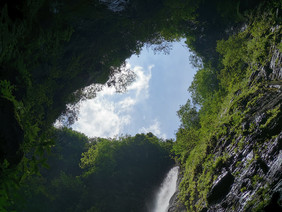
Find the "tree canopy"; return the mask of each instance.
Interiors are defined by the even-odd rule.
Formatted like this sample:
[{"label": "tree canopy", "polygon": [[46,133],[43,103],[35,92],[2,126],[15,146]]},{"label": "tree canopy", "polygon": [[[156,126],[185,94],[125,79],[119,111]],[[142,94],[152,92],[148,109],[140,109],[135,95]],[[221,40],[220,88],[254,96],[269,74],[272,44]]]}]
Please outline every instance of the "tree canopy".
[{"label": "tree canopy", "polygon": [[35,175],[25,180],[24,185],[18,192],[14,190],[23,202],[17,201],[9,210],[15,209],[19,211],[84,211],[142,211],[146,210],[146,204],[152,196],[154,191],[161,182],[163,176],[174,163],[170,156],[171,142],[160,140],[151,133],[147,134],[138,134],[135,136],[126,136],[118,139],[88,138],[84,135],[66,128],[54,130],[53,136],[56,144],[52,150],[51,154],[47,156],[47,161],[49,165],[48,169],[42,167],[39,175]]},{"label": "tree canopy", "polygon": [[[204,66],[197,74],[190,88],[195,103],[202,107],[200,111],[189,101],[178,112],[182,122],[181,128],[177,133],[177,137],[182,138],[175,145],[175,153],[186,156],[190,150],[182,154],[180,149],[189,146],[185,142],[189,140],[182,136],[182,132],[189,137],[207,136],[214,130],[213,125],[224,99],[246,76],[243,68],[250,64],[263,63],[270,44],[268,39],[274,37],[265,26],[270,22],[274,24],[278,20],[266,18],[254,23],[259,23],[243,33],[239,33],[245,21],[250,19],[254,7],[267,1],[247,0],[226,1],[222,0],[145,0],[114,1],[90,0],[28,0],[24,1],[12,0],[0,1],[0,121],[6,124],[0,124],[0,179],[1,209],[9,206],[13,200],[11,190],[31,175],[38,174],[41,165],[46,166],[46,155],[54,146],[59,145],[67,151],[75,151],[73,159],[67,155],[58,158],[58,164],[79,159],[80,152],[73,150],[73,145],[79,150],[86,148],[91,152],[84,154],[81,164],[90,175],[76,178],[81,171],[79,167],[66,165],[61,174],[57,173],[52,185],[56,187],[58,195],[69,189],[70,200],[74,198],[75,189],[80,189],[81,195],[85,192],[82,186],[90,176],[97,176],[97,182],[102,179],[99,170],[118,175],[116,162],[127,163],[126,156],[121,152],[124,146],[136,153],[137,159],[139,149],[143,149],[145,156],[140,156],[145,164],[156,159],[150,155],[152,150],[159,158],[163,156],[154,136],[140,135],[135,138],[124,138],[122,145],[110,140],[98,142],[92,147],[83,144],[64,144],[53,135],[53,123],[62,114],[68,115],[70,123],[75,120],[78,109],[76,103],[86,98],[95,96],[95,88],[89,96],[83,89],[96,83],[105,84],[114,72],[120,72],[127,58],[134,54],[138,54],[144,45],[158,44],[157,50],[166,50],[163,41],[169,42],[184,37],[194,56],[194,62],[201,61]],[[110,84],[119,87],[119,83],[127,83],[122,80],[114,80]],[[139,136],[149,142],[138,145]],[[107,205],[98,205],[90,209],[94,211]],[[66,207],[65,199],[58,198],[62,206]],[[275,7],[282,8],[275,0]],[[114,197],[123,197],[113,192]],[[188,129],[201,129],[192,132]],[[191,146],[195,146],[195,138]],[[77,174],[72,176],[69,172]],[[53,163],[51,158],[49,163]],[[65,186],[63,190],[61,184]]]}]

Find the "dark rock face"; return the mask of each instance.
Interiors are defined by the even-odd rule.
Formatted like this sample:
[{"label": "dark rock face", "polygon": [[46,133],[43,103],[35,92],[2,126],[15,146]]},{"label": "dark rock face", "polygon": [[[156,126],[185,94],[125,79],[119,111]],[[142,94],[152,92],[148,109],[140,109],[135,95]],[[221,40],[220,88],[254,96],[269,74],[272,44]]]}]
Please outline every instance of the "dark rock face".
[{"label": "dark rock face", "polygon": [[0,151],[0,163],[1,163],[6,159],[9,163],[10,166],[17,165],[21,160],[23,156],[23,152],[20,150],[20,146],[22,143],[24,138],[24,134],[22,129],[17,120],[15,114],[14,106],[12,102],[6,99],[2,98],[0,98]]},{"label": "dark rock face", "polygon": [[[209,205],[203,209],[210,212],[215,211],[282,211],[282,116],[282,95],[281,88],[282,82],[281,53],[277,50],[273,50],[273,55],[270,63],[268,67],[263,67],[251,76],[255,82],[263,80],[268,83],[250,98],[255,98],[260,95],[261,97],[256,99],[256,104],[252,106],[246,115],[241,127],[243,132],[241,136],[233,137],[236,143],[225,145],[226,141],[222,141],[213,151],[219,156],[223,153],[217,151],[220,150],[228,154],[229,158],[225,165],[220,170],[221,174],[213,184],[207,199]],[[277,114],[273,115],[270,111],[277,109]],[[239,143],[241,143],[242,148],[238,150]],[[245,102],[249,102],[248,98]],[[227,173],[226,169],[230,170]]]},{"label": "dark rock face", "polygon": [[[211,201],[208,200],[210,204],[208,211],[232,211],[231,208],[236,208],[236,211],[250,211],[260,202],[261,194],[264,192],[268,193],[263,196],[268,199],[271,199],[274,194],[278,191],[281,197],[281,185],[277,187],[277,185],[281,184],[282,162],[281,164],[282,151],[277,148],[282,139],[282,133],[281,133],[276,139],[270,141],[273,143],[271,148],[266,148],[272,144],[268,143],[263,146],[267,149],[255,154],[253,150],[248,144],[248,148],[242,151],[242,159],[240,159],[239,154],[234,154],[232,160],[230,168],[232,169],[231,173],[236,176],[233,183],[230,187],[230,191],[226,193],[226,189],[217,190],[220,194],[214,196],[222,196],[220,201],[213,205]],[[271,154],[273,148],[278,150]],[[212,188],[211,194],[215,193]],[[275,207],[282,207],[280,206],[276,204]],[[214,184],[213,188],[217,186]]]},{"label": "dark rock face", "polygon": [[[256,84],[256,82],[264,82],[257,91],[241,100],[239,107],[241,111],[244,111],[244,117],[239,130],[239,134],[232,131],[232,126],[226,125],[227,133],[219,138],[211,141],[215,148],[211,147],[208,151],[212,153],[216,158],[224,155],[228,155],[227,161],[220,165],[213,174],[218,176],[212,184],[211,188],[207,196],[207,204],[200,209],[201,212],[225,212],[234,211],[238,212],[253,211],[264,211],[271,212],[282,211],[282,66],[281,61],[282,55],[278,50],[273,48],[272,53],[273,54],[270,63],[256,71],[251,75],[249,86]],[[174,201],[169,211],[181,211],[174,207],[177,197],[174,197]],[[256,103],[249,107],[245,113],[248,102],[252,101]]]},{"label": "dark rock face", "polygon": [[282,53],[277,49],[273,48],[273,54],[272,58],[270,62],[270,67],[271,71],[269,76],[270,80],[282,80],[282,63],[281,61],[282,57]]},{"label": "dark rock face", "polygon": [[229,171],[225,171],[224,173],[220,175],[214,184],[210,192],[207,197],[207,202],[208,200],[209,205],[219,202],[228,194],[234,181],[234,177],[232,175]]},{"label": "dark rock face", "polygon": [[281,207],[280,207],[282,204],[282,198],[281,191],[279,192],[274,193],[270,202],[269,205],[267,205],[264,209],[265,212],[268,212],[281,211]]},{"label": "dark rock face", "polygon": [[266,81],[270,82],[269,83],[269,87],[278,89],[282,90],[282,64],[281,60],[282,58],[282,54],[278,49],[273,46],[271,52],[269,53],[273,55],[272,56],[270,62],[266,66],[262,66],[259,70],[253,72],[249,80],[249,85],[259,82]]}]

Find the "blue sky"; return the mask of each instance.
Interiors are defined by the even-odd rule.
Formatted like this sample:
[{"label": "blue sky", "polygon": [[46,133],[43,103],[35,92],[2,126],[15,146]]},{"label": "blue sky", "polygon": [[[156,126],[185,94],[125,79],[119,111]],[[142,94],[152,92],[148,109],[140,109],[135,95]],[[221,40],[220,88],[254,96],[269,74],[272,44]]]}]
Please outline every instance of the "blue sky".
[{"label": "blue sky", "polygon": [[167,139],[174,138],[180,123],[176,113],[180,106],[184,104],[190,96],[187,90],[191,82],[196,71],[189,62],[189,51],[183,41],[173,43],[171,52],[166,55],[162,53],[155,53],[152,49],[144,47],[139,56],[134,55],[127,60],[127,67],[133,70],[136,75],[136,80],[127,88],[127,92],[123,93],[116,93],[114,88],[104,88],[94,99],[85,101],[81,105],[78,120],[72,127],[75,130],[82,132],[90,137],[113,137],[127,134],[134,135],[138,133],[144,133],[151,132],[157,136]]}]

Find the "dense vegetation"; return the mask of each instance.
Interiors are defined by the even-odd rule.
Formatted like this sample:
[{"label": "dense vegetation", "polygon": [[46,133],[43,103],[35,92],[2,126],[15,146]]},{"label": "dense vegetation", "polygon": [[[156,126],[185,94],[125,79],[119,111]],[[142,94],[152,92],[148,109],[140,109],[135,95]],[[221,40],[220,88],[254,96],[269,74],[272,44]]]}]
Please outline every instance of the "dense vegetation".
[{"label": "dense vegetation", "polygon": [[[217,40],[216,50],[220,56],[217,63],[219,67],[215,68],[211,63],[204,63],[195,76],[189,90],[192,94],[193,105],[189,99],[186,104],[182,106],[178,112],[182,124],[176,135],[177,139],[173,147],[173,152],[177,155],[177,159],[183,168],[183,179],[180,186],[180,201],[183,202],[189,211],[199,211],[209,205],[207,198],[212,184],[220,173],[218,173],[218,168],[223,166],[228,160],[231,155],[214,152],[215,147],[223,140],[232,142],[235,149],[234,151],[240,151],[243,147],[244,137],[254,132],[255,126],[255,122],[249,123],[251,127],[245,130],[242,123],[246,123],[249,118],[251,109],[266,92],[268,83],[265,78],[260,77],[258,82],[254,77],[258,70],[263,68],[270,64],[273,52],[277,48],[281,53],[281,17],[278,16],[277,12],[281,7],[281,3],[273,1],[272,4],[261,4],[259,8],[248,14],[246,24],[241,30],[225,39]],[[265,128],[267,124],[281,113],[281,107],[279,104],[271,113],[269,110],[269,119],[261,128]],[[267,203],[265,195],[263,204],[259,204],[260,211]],[[257,143],[255,148],[259,150],[261,143]],[[280,133],[272,132],[272,135],[277,137]],[[196,106],[201,106],[198,111]],[[264,135],[261,132],[261,139]],[[239,138],[239,144],[237,138]]]},{"label": "dense vegetation", "polygon": [[[1,196],[2,206],[10,202],[10,187],[16,187],[16,182],[21,182],[23,178],[37,173],[39,164],[44,163],[45,152],[50,150],[54,143],[51,138],[53,122],[63,113],[68,117],[68,122],[72,123],[76,116],[77,110],[75,103],[84,98],[89,98],[95,96],[96,89],[84,93],[83,88],[94,83],[105,83],[111,74],[118,71],[128,57],[138,52],[145,43],[159,43],[160,37],[155,29],[153,19],[144,16],[143,11],[150,12],[147,8],[148,3],[138,3],[138,13],[133,3],[124,13],[113,12],[97,0],[91,1],[66,1],[32,0],[30,1],[1,1],[1,20],[0,24],[1,50],[0,60],[1,68],[0,82],[1,92],[0,106],[1,110],[1,144],[0,149],[1,161]],[[109,82],[109,84],[118,88],[123,85],[120,81]],[[157,3],[152,7],[152,11],[158,7]]]},{"label": "dense vegetation", "polygon": [[[266,1],[244,0],[231,1],[219,0],[149,0],[116,1],[32,0],[18,1],[1,1],[0,32],[0,137],[1,141],[0,148],[0,208],[26,207],[28,211],[38,211],[38,207],[45,205],[61,212],[69,203],[73,210],[82,211],[112,211],[111,206],[125,211],[136,210],[131,208],[144,204],[144,198],[151,190],[153,184],[158,182],[167,165],[160,163],[161,158],[167,158],[168,143],[161,144],[158,139],[151,135],[139,135],[122,138],[118,141],[97,138],[88,143],[89,139],[79,134],[66,129],[54,131],[52,124],[62,114],[66,116],[68,124],[76,120],[77,109],[76,103],[84,99],[94,97],[99,86],[85,92],[84,88],[94,83],[106,83],[110,76],[122,69],[125,59],[138,52],[145,45],[157,44],[156,51],[167,51],[169,47],[163,43],[185,37],[188,46],[194,54],[190,61],[199,69],[189,90],[194,98],[179,109],[178,113],[182,124],[176,135],[177,139],[173,147],[173,154],[184,170],[184,179],[181,185],[181,199],[191,211],[201,209],[205,202],[217,164],[227,159],[223,157],[214,162],[209,151],[217,138],[226,131],[225,124],[233,125],[235,134],[244,113],[236,108],[242,98],[256,92],[259,85],[248,86],[248,79],[257,67],[261,66],[270,60],[268,54],[273,46],[279,46],[281,52],[281,27],[271,30],[271,26],[279,25],[281,21],[275,11],[281,9],[281,2],[275,0],[270,3]],[[108,81],[108,86],[115,86],[120,92],[132,78],[129,74],[121,79]],[[14,191],[20,186],[29,200],[39,205],[25,205],[20,202],[23,195]],[[130,197],[126,196],[125,191],[119,193],[119,181],[129,183],[122,186],[131,191]],[[150,185],[139,184],[140,176],[147,180],[150,174]],[[202,169],[202,174],[195,177],[195,170]],[[159,164],[159,170],[152,169],[154,163]],[[68,202],[64,202],[63,194],[68,194]],[[134,164],[134,160],[142,160],[141,165]],[[132,197],[132,205],[124,201]],[[50,169],[46,170],[41,167],[49,165]],[[261,9],[254,10],[259,4]],[[200,196],[200,201],[193,201]],[[143,169],[148,171],[139,173]],[[53,190],[57,191],[54,197]]]},{"label": "dense vegetation", "polygon": [[133,137],[128,136],[117,139],[88,138],[84,135],[66,128],[54,130],[53,136],[56,144],[46,159],[50,169],[42,168],[40,171],[41,174],[25,179],[21,188],[18,192],[14,193],[15,204],[10,206],[9,211],[15,210],[20,211],[101,211],[144,211],[154,191],[160,183],[165,173],[173,164],[173,161],[169,158],[169,153],[172,145],[171,141],[162,141],[150,133],[146,135],[142,134],[138,134]]}]

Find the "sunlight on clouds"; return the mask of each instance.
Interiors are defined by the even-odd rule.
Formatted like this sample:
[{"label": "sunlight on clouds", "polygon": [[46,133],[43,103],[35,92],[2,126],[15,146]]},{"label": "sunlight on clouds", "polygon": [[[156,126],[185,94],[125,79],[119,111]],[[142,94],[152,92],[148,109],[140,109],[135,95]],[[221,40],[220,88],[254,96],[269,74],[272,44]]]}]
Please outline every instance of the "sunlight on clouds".
[{"label": "sunlight on clouds", "polygon": [[117,107],[122,111],[122,110],[125,111],[129,111],[137,102],[137,100],[130,97],[126,97],[126,98],[122,100],[117,103]]},{"label": "sunlight on clouds", "polygon": [[105,87],[101,90],[103,91],[101,91],[96,95],[100,96],[111,95],[109,96],[116,94],[116,91],[114,87]]},{"label": "sunlight on clouds", "polygon": [[[133,55],[127,60],[125,66],[119,68],[120,72],[110,77],[107,85],[112,87],[105,87],[99,83],[85,88],[85,99],[94,98],[93,100],[82,101],[78,121],[70,127],[92,137],[113,137],[127,134],[132,135],[143,132],[144,133],[151,132],[160,137],[165,138],[175,138],[175,131],[179,126],[180,123],[175,111],[179,110],[179,105],[184,105],[188,98],[191,98],[187,90],[191,82],[196,71],[191,65],[186,56],[190,54],[186,46],[184,39],[179,42],[173,43],[173,47],[169,55],[157,54],[153,51],[144,47],[139,55]],[[56,121],[55,126],[59,127],[64,126],[65,122]],[[126,93],[116,93],[116,89],[121,92]],[[118,81],[120,83],[114,84]]]},{"label": "sunlight on clouds", "polygon": [[130,85],[129,86],[127,89],[128,91],[133,90],[137,91],[136,92],[136,96],[140,96],[141,91],[142,92],[142,96],[146,98],[150,97],[149,96],[149,82],[151,78],[151,70],[154,66],[152,65],[148,67],[148,73],[146,74],[143,69],[142,67],[138,66],[134,67],[133,70],[136,75],[137,80]]},{"label": "sunlight on clouds", "polygon": [[[136,105],[149,97],[149,82],[151,78],[151,70],[153,66],[148,67],[148,70],[145,70],[141,67],[138,66],[133,68],[133,70],[136,75],[136,79],[132,84],[128,86],[126,93],[122,94],[117,94],[113,87],[106,87],[101,91],[97,94],[96,98],[81,103],[80,112],[78,117],[78,121],[71,127],[76,130],[84,133],[90,137],[114,137],[124,133],[124,129],[129,125],[132,124],[132,120],[136,111],[134,111]],[[157,129],[157,125],[152,127],[153,131],[160,133]],[[131,68],[129,63],[126,68]]]},{"label": "sunlight on clouds", "polygon": [[130,123],[130,116],[125,114],[126,115],[120,115],[116,112],[115,107],[113,102],[98,97],[97,99],[87,101],[82,104],[78,122],[74,124],[74,129],[80,131],[84,133],[90,137],[113,137],[121,133],[122,126]]}]

